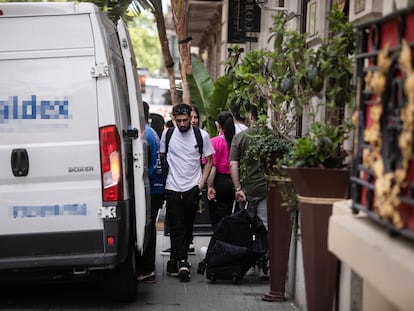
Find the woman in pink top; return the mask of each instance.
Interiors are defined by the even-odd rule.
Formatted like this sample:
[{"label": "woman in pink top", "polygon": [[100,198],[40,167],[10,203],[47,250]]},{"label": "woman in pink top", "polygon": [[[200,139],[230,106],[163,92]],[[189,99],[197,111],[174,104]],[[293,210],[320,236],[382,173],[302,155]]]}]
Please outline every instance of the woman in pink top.
[{"label": "woman in pink top", "polygon": [[217,118],[216,124],[219,135],[211,139],[211,142],[215,150],[213,157],[213,165],[207,181],[208,189],[207,194],[210,219],[214,230],[222,217],[231,214],[234,198],[234,190],[230,174],[229,161],[229,153],[232,139],[235,133],[234,123],[232,113],[225,111],[220,113]]}]

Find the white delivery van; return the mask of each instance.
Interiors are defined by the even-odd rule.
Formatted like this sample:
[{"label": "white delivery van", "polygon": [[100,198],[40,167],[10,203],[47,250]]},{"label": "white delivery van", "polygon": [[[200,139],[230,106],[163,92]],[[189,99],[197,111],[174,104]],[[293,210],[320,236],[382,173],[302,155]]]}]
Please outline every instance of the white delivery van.
[{"label": "white delivery van", "polygon": [[121,300],[133,300],[136,295],[135,254],[143,250],[147,212],[149,208],[146,163],[143,108],[138,84],[135,59],[125,26],[121,21],[115,26],[94,4],[80,3],[32,3],[0,3],[0,251],[0,279],[33,275],[60,278],[67,275],[80,276],[95,272],[104,275],[107,287],[113,296]]}]

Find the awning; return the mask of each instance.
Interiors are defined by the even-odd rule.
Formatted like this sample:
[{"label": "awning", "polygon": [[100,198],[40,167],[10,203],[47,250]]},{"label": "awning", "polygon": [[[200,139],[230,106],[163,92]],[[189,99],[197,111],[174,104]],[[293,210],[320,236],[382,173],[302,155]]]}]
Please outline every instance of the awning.
[{"label": "awning", "polygon": [[209,31],[216,27],[217,17],[219,17],[221,13],[222,0],[191,0],[189,1],[187,25],[188,29],[188,35],[192,37],[192,41],[191,45],[197,47],[204,47],[205,42],[203,42],[204,35],[207,35]]}]

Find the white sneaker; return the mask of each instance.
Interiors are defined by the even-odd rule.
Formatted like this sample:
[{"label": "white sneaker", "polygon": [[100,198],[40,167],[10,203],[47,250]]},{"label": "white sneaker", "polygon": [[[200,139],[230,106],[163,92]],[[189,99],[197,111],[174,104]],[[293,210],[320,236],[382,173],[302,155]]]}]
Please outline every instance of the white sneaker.
[{"label": "white sneaker", "polygon": [[189,246],[187,253],[189,255],[194,255],[195,253],[195,249],[193,244],[192,242]]},{"label": "white sneaker", "polygon": [[[195,255],[195,249],[193,244],[190,244],[187,252],[188,255]],[[169,256],[171,252],[171,248],[170,248],[160,251],[160,254],[164,256]]]},{"label": "white sneaker", "polygon": [[182,260],[178,263],[179,273],[179,277],[182,282],[186,282],[190,280],[191,276],[190,271],[190,266],[188,262],[184,260]]},{"label": "white sneaker", "polygon": [[149,272],[151,273],[144,273],[138,276],[137,279],[139,281],[141,281],[147,283],[155,283],[156,281],[156,277],[154,272]]},{"label": "white sneaker", "polygon": [[160,254],[164,256],[169,256],[171,252],[171,248],[170,248],[160,251]]}]

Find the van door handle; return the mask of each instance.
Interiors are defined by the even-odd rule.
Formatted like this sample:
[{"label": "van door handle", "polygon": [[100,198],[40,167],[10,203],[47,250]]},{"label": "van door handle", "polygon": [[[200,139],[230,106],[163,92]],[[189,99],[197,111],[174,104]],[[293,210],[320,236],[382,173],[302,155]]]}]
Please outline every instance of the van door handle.
[{"label": "van door handle", "polygon": [[133,128],[131,129],[123,130],[123,136],[124,138],[137,139],[139,135],[139,130],[137,128]]},{"label": "van door handle", "polygon": [[23,177],[28,175],[29,169],[29,159],[28,154],[26,149],[13,149],[11,155],[11,168],[14,176],[19,177]]}]

